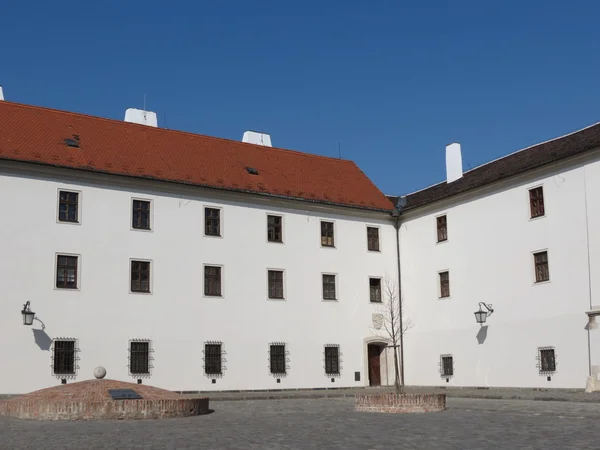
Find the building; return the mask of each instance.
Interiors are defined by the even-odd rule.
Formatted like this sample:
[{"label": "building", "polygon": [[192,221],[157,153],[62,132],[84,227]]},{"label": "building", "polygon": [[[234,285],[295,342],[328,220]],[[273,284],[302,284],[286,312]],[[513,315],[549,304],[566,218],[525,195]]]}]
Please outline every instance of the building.
[{"label": "building", "polygon": [[[19,393],[90,378],[95,367],[104,365],[110,378],[151,384],[168,389],[185,391],[359,386],[386,383],[394,376],[389,351],[381,351],[385,340],[373,329],[373,315],[382,299],[380,280],[388,273],[397,273],[396,235],[390,202],[353,162],[272,148],[269,135],[247,132],[243,143],[157,128],[155,114],[129,109],[124,122],[0,101],[0,180],[2,300],[0,304],[0,347],[5,367],[13,367],[0,378],[0,393]],[[37,317],[32,327],[22,326],[21,310],[26,302]]]},{"label": "building", "polygon": [[[600,124],[529,148],[463,173],[460,144],[447,146],[447,181],[402,197],[386,197],[353,162],[273,148],[268,134],[247,131],[240,142],[158,128],[155,113],[128,109],[124,122],[0,101],[0,232],[2,299],[0,306],[0,346],[6,367],[11,367],[0,380],[0,393],[17,393],[90,378],[95,366],[105,366],[110,378],[148,383],[167,389],[187,391],[314,388],[394,384],[393,352],[382,326],[386,281],[400,281],[405,310],[404,322],[414,324],[403,339],[404,382],[408,385],[438,386],[594,388],[600,369],[600,335],[595,318],[600,312],[600,162]],[[23,326],[20,313],[30,307],[36,314],[32,327]],[[484,325],[476,323],[474,311],[492,312]]]}]

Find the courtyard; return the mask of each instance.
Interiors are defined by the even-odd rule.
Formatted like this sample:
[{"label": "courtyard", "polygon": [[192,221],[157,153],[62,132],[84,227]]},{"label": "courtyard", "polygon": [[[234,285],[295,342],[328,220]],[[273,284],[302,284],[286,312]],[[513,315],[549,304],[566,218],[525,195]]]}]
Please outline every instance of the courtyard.
[{"label": "courtyard", "polygon": [[598,448],[600,440],[600,403],[586,403],[519,400],[499,400],[448,398],[446,411],[441,413],[398,415],[353,412],[353,398],[331,398],[327,399],[290,399],[210,402],[213,412],[207,415],[181,419],[138,421],[72,422],[51,422],[29,421],[0,417],[0,449],[13,450],[43,448],[47,450],[80,449],[92,450],[101,449],[179,450],[184,449],[393,449],[585,449]]}]

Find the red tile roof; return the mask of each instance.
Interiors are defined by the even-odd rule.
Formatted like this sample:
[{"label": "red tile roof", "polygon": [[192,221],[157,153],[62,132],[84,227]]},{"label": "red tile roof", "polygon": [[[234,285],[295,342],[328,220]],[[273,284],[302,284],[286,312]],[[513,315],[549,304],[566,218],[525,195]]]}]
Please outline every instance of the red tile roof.
[{"label": "red tile roof", "polygon": [[[158,128],[4,101],[0,101],[0,159],[19,161],[118,175],[180,183],[226,190],[253,193],[356,208],[391,211],[394,207],[384,195],[352,161],[331,158],[177,131]],[[69,147],[64,139],[73,139],[80,147]],[[246,167],[257,168],[259,175],[248,174]]]}]

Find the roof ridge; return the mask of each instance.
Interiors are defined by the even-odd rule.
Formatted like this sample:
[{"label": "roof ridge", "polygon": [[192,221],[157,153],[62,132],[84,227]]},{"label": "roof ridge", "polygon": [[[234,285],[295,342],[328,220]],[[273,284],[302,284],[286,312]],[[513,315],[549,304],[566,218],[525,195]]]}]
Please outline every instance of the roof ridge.
[{"label": "roof ridge", "polygon": [[293,149],[289,149],[278,147],[266,146],[225,138],[213,136],[181,130],[148,126],[131,122],[127,122],[109,118],[53,108],[10,101],[0,101],[0,104],[5,103],[22,108],[53,112],[71,116],[87,118],[112,123],[117,123],[125,126],[144,127],[145,130],[150,130],[168,132],[172,132],[189,136],[195,136],[215,140],[229,142],[251,146],[257,149],[281,151],[294,153],[303,156],[314,157],[343,162],[354,162],[351,160],[321,155]]}]

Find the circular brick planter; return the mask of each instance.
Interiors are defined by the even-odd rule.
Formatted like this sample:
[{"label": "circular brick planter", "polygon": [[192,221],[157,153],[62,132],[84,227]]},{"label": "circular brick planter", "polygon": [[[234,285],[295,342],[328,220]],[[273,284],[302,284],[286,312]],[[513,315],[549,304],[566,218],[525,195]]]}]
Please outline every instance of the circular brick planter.
[{"label": "circular brick planter", "polygon": [[361,412],[400,413],[419,413],[444,411],[446,408],[446,394],[406,394],[384,393],[382,394],[376,394],[356,395],[355,410]]},{"label": "circular brick planter", "polygon": [[[187,398],[179,394],[149,386],[110,380],[104,380],[98,379],[54,387],[41,390],[0,402],[0,415],[10,416],[25,419],[52,420],[89,420],[112,419],[155,419],[183,417],[209,413],[209,398]],[[108,391],[113,389],[131,389],[143,399],[137,399],[113,400]]]}]

